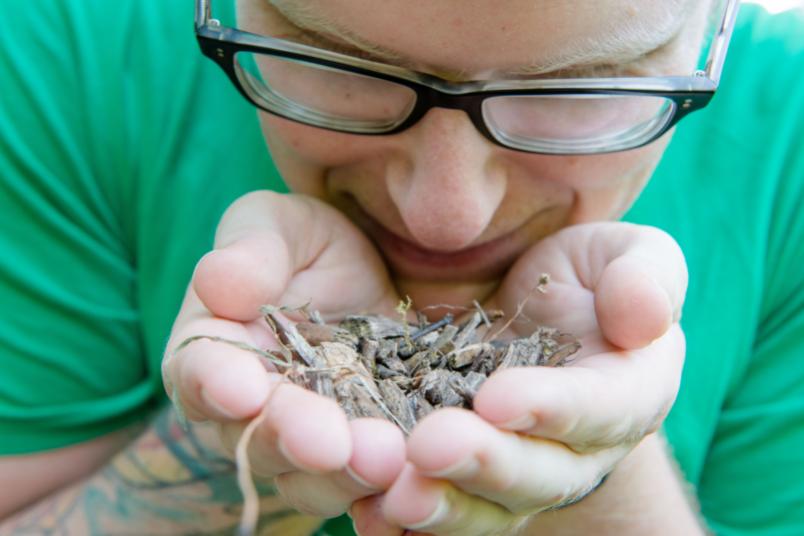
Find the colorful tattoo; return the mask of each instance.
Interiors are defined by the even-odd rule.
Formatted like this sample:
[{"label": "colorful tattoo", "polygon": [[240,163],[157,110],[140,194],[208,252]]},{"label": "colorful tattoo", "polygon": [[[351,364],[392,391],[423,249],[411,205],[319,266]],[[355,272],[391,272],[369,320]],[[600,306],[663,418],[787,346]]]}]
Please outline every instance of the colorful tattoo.
[{"label": "colorful tattoo", "polygon": [[[167,410],[159,415],[147,431],[88,480],[56,494],[17,515],[0,526],[0,535],[70,535],[92,536],[231,535],[236,533],[243,501],[237,483],[234,462],[220,452],[207,446],[216,435],[209,425],[192,425],[185,429],[180,426],[174,411]],[[283,502],[269,482],[262,481],[256,484],[261,498],[259,535],[309,536],[322,524],[320,519],[298,513]]]}]

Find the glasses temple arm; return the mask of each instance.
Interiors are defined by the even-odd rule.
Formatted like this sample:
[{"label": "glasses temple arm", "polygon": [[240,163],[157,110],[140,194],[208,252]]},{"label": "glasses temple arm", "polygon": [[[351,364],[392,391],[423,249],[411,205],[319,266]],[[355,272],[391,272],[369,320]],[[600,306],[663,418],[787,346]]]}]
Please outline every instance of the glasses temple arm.
[{"label": "glasses temple arm", "polygon": [[195,19],[195,25],[196,29],[200,28],[207,25],[210,19],[211,15],[211,11],[210,0],[197,0],[196,4]]},{"label": "glasses temple arm", "polygon": [[709,55],[706,62],[705,71],[707,76],[718,85],[720,80],[730,40],[732,36],[739,7],[739,0],[727,0],[727,4],[723,18],[713,41]]}]

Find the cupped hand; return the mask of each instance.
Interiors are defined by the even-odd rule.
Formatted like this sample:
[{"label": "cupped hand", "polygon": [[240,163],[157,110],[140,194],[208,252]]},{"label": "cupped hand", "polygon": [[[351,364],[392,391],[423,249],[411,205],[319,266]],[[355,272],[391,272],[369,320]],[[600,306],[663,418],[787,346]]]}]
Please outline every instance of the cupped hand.
[{"label": "cupped hand", "polygon": [[[241,345],[276,351],[280,345],[259,311],[262,304],[301,306],[308,303],[328,320],[336,321],[343,312],[359,311],[392,312],[399,301],[381,260],[364,236],[333,208],[311,198],[256,192],[239,199],[226,211],[217,231],[214,251],[200,259],[172,332],[163,366],[163,377],[170,396],[190,420],[209,420],[220,424],[222,442],[232,451],[247,422],[263,412],[264,418],[254,434],[248,450],[250,466],[259,475],[274,477],[278,490],[291,505],[305,513],[328,517],[344,513],[355,500],[388,488],[404,465],[404,437],[394,425],[378,419],[359,419],[349,422],[336,402],[289,383],[277,367]],[[241,342],[239,348],[220,339]]]},{"label": "cupped hand", "polygon": [[[584,348],[569,366],[558,368],[534,367],[506,369],[491,376],[477,393],[473,411],[446,409],[432,413],[415,428],[407,442],[407,466],[385,494],[357,501],[350,511],[361,534],[374,536],[399,535],[406,529],[442,536],[507,533],[539,512],[570,503],[595,487],[644,437],[658,429],[677,395],[685,351],[684,336],[678,324],[687,284],[686,264],[678,245],[666,234],[653,228],[622,223],[598,223],[569,227],[540,242],[519,259],[487,306],[514,312],[528,295],[519,320],[510,325],[514,336],[530,335],[536,324],[554,325],[580,338]],[[545,293],[533,292],[542,272],[552,276]]]}]

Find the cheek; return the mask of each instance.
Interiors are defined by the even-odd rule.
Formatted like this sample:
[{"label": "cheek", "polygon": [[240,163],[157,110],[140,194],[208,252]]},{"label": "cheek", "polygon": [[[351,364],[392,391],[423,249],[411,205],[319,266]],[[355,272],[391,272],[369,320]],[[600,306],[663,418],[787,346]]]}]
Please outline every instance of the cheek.
[{"label": "cheek", "polygon": [[[533,205],[555,204],[568,207],[570,223],[617,218],[627,210],[643,188],[670,139],[670,134],[648,146],[631,151],[594,156],[563,157],[536,155],[506,151],[499,153],[497,164],[508,168],[509,189],[505,209],[496,215],[501,219],[516,219],[519,212],[533,211]],[[373,170],[376,174],[388,168],[389,163],[402,159],[400,143],[394,144],[395,136],[361,136],[344,134],[306,126],[261,112],[260,121],[275,163],[291,190],[325,199],[332,195],[327,182],[342,175],[339,170],[348,172],[348,182],[352,185],[360,170]]]},{"label": "cheek", "polygon": [[322,168],[347,165],[385,151],[384,137],[378,136],[362,136],[346,134],[308,126],[260,112],[260,121],[264,135],[275,158],[287,159]]},{"label": "cheek", "polygon": [[578,190],[578,201],[571,222],[576,223],[606,219],[612,220],[621,218],[641,193],[654,171],[670,139],[670,134],[646,147],[622,153],[599,157],[597,183],[594,179],[581,180]]},{"label": "cheek", "polygon": [[275,166],[291,191],[316,197],[328,201],[327,176],[332,168],[341,167],[360,159],[365,151],[365,142],[357,137],[310,127],[260,112],[261,127]]},{"label": "cheek", "polygon": [[540,175],[577,190],[588,190],[609,189],[623,187],[644,175],[643,171],[647,169],[653,170],[666,146],[666,140],[662,139],[646,147],[625,152],[597,155],[575,156],[554,156],[536,157],[540,159],[534,165]]},{"label": "cheek", "polygon": [[592,156],[568,156],[564,157],[527,155],[516,157],[523,159],[517,164],[526,170],[526,175],[539,177],[553,183],[564,191],[572,191],[573,199],[569,219],[570,224],[592,221],[617,219],[629,208],[642,190],[649,179],[669,141],[670,134],[648,146],[630,151]]},{"label": "cheek", "polygon": [[[369,194],[376,199],[387,197],[382,181],[370,180],[382,176],[392,162],[403,160],[399,148],[393,145],[393,137],[351,135],[307,126],[261,112],[260,119],[262,129],[275,164],[289,188],[295,192],[313,196],[332,203],[337,200],[332,196],[337,189],[354,191],[352,194],[364,197]],[[361,186],[355,188],[355,182]]]}]

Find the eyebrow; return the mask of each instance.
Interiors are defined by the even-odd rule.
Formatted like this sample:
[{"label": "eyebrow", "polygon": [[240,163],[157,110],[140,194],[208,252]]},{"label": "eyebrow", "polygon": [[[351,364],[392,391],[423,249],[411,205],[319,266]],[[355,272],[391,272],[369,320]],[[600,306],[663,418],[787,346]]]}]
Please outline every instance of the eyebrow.
[{"label": "eyebrow", "polygon": [[359,53],[363,56],[380,61],[397,63],[404,67],[412,66],[412,62],[408,61],[400,55],[388,48],[366,41],[347,29],[312,12],[312,10],[301,6],[298,2],[283,0],[267,0],[298,32],[300,36],[314,43],[320,44],[324,48],[331,48],[347,50],[352,53]]},{"label": "eyebrow", "polygon": [[[555,74],[565,75],[592,72],[604,73],[617,70],[665,50],[678,38],[683,29],[686,16],[660,18],[667,23],[658,28],[654,27],[648,28],[638,25],[626,26],[625,31],[616,35],[608,34],[609,39],[593,43],[589,40],[579,40],[579,46],[547,61],[534,62],[500,73],[512,77],[524,77]],[[303,7],[302,3],[285,0],[267,0],[294,28],[307,44],[366,59],[391,64],[414,71],[421,71],[420,65],[388,48],[365,40],[348,29],[315,13],[311,9]],[[448,80],[460,80],[465,78],[465,71],[438,68],[430,70],[432,74]],[[672,4],[685,3],[689,6],[695,2],[671,1]],[[687,15],[688,9],[681,8],[677,10]]]},{"label": "eyebrow", "polygon": [[593,43],[588,39],[578,41],[580,45],[546,61],[534,62],[508,72],[515,75],[526,76],[542,75],[557,72],[593,71],[603,68],[614,69],[623,68],[657,54],[667,49],[679,38],[688,22],[685,16],[689,14],[686,9],[681,9],[682,15],[675,17],[660,17],[664,24],[658,28],[635,24],[626,27],[619,33],[605,34],[605,40]]}]

